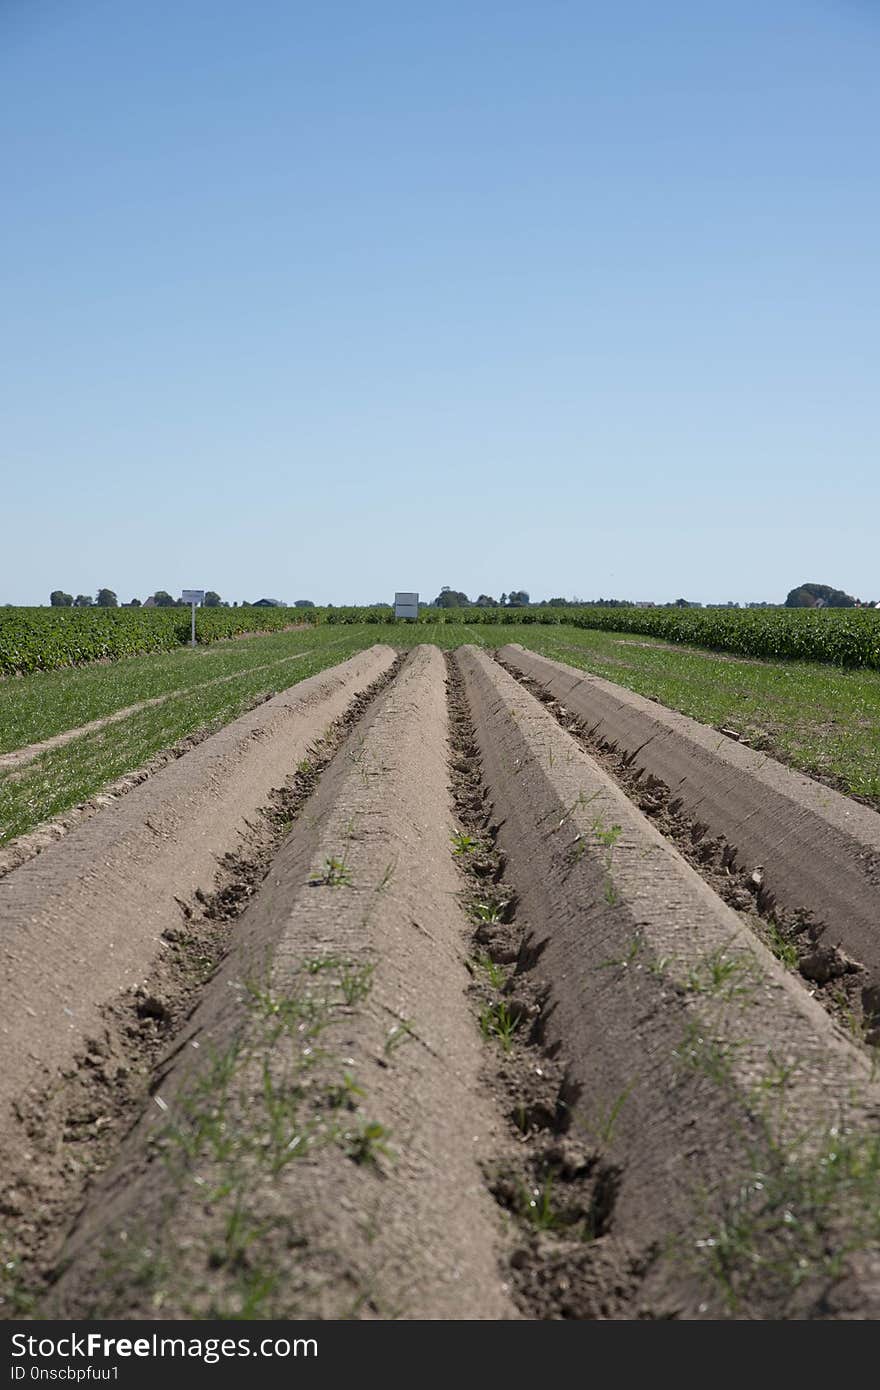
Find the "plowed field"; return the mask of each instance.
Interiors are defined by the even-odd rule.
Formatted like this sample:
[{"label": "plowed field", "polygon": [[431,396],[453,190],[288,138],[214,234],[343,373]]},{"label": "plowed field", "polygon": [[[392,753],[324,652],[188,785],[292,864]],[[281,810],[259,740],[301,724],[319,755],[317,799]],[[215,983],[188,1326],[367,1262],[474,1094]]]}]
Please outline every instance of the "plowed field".
[{"label": "plowed field", "polygon": [[633,691],[519,648],[397,651],[379,644],[272,697],[148,776],[0,879],[0,1181],[2,1308],[7,1316],[82,1318],[872,1318],[880,1316],[880,937],[880,814]]}]

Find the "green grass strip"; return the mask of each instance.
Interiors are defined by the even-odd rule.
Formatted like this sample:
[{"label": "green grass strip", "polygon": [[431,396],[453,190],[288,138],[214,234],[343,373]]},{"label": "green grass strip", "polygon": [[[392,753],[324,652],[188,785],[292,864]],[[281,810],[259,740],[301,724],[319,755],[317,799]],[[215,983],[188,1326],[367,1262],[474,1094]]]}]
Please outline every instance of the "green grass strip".
[{"label": "green grass strip", "polygon": [[5,843],[94,795],[104,786],[147,762],[153,755],[198,731],[215,731],[246,710],[259,696],[283,690],[373,644],[373,635],[356,630],[296,662],[261,671],[244,671],[228,682],[182,694],[42,755],[20,773],[8,773],[0,779],[0,844]]}]

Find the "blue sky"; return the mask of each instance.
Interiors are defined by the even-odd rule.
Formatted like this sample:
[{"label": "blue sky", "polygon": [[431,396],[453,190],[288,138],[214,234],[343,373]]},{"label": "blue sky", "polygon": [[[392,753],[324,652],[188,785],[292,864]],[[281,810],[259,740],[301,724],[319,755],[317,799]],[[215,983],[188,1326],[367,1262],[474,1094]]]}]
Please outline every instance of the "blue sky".
[{"label": "blue sky", "polygon": [[468,591],[715,601],[775,599],[807,579],[880,598],[878,429],[880,8],[867,0],[532,0],[359,0],[0,0],[3,370],[0,382],[0,602],[47,602],[50,588],[135,595],[202,585],[239,601],[265,595],[342,603],[388,599],[398,587],[433,597],[443,583]]}]

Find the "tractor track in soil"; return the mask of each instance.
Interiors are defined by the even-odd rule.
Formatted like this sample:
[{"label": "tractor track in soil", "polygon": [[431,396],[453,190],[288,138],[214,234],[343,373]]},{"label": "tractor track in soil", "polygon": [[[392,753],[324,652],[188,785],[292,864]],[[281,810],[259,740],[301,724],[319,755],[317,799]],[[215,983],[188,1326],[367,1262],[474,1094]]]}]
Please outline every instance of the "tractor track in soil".
[{"label": "tractor track in soil", "polygon": [[[495,658],[470,646],[449,657],[422,646],[405,657],[374,647],[245,716],[0,882],[8,995],[30,1007],[17,1051],[7,1029],[5,1181],[1,1190],[4,1311],[14,1316],[485,1318],[877,1317],[880,1313],[880,1125],[872,1051],[844,1032],[814,997],[848,982],[862,1035],[872,1027],[870,966],[817,981],[806,958],[832,949],[825,900],[800,932],[786,888],[784,837],[759,880],[674,781],[641,770],[640,750],[601,725],[632,696],[602,681],[602,719],[576,707],[578,673],[511,647]],[[156,814],[183,794],[208,838],[182,890],[172,847],[189,822]],[[787,972],[762,941],[775,931],[799,952],[800,974]],[[831,886],[848,905],[865,893],[865,857],[854,888],[842,873]],[[145,846],[125,884],[120,877],[131,843]],[[734,756],[735,806],[746,795]],[[127,930],[132,937],[120,955],[107,948]]]}]

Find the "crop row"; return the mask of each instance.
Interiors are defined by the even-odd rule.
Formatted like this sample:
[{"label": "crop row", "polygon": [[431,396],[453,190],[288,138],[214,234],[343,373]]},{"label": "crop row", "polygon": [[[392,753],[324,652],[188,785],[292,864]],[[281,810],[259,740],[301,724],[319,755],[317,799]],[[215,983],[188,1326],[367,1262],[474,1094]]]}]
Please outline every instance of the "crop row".
[{"label": "crop row", "polygon": [[771,659],[806,660],[844,666],[880,669],[880,612],[867,609],[654,609],[596,609],[580,613],[574,620],[575,626],[638,633],[676,643],[683,643],[744,656]]},{"label": "crop row", "polygon": [[[638,633],[651,637],[757,658],[808,660],[844,666],[880,669],[880,612],[862,609],[659,609],[584,607],[555,608],[534,606],[522,608],[423,608],[417,621],[421,624],[451,623],[473,625],[567,624],[575,627]],[[0,608],[0,674],[23,673],[173,649],[190,639],[190,614],[188,609],[88,609]],[[305,621],[323,624],[384,624],[394,620],[389,606],[300,609],[274,608],[209,608],[197,610],[196,641],[205,644],[244,633],[277,630]]]},{"label": "crop row", "polygon": [[[807,660],[844,666],[880,669],[880,612],[870,609],[699,609],[615,607],[531,607],[519,608],[421,609],[418,622],[428,623],[569,625],[582,628],[638,633],[676,643],[681,643],[757,658]],[[315,610],[318,622],[388,622],[391,610],[383,607]]]},{"label": "crop row", "polygon": [[[26,673],[174,649],[191,640],[191,610],[180,608],[5,608],[0,610],[0,674]],[[248,632],[277,630],[304,621],[304,610],[280,608],[206,608],[196,611],[196,634],[198,643],[209,643]]]}]

